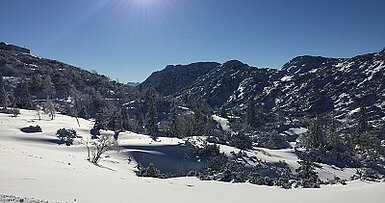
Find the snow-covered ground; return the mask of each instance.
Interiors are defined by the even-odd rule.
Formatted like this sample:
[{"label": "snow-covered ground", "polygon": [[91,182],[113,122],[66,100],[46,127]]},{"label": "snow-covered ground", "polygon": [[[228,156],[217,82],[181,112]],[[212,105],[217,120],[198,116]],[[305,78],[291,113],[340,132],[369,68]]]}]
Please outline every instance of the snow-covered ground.
[{"label": "snow-covered ground", "polygon": [[[60,128],[73,128],[82,136],[88,135],[92,122],[81,119],[79,128],[75,119],[67,116],[59,115],[52,121],[44,117],[40,121],[35,111],[21,110],[21,115],[15,118],[5,114],[0,114],[0,195],[0,201],[6,202],[6,197],[12,197],[16,202],[20,202],[18,198],[9,195],[32,198],[57,202],[204,202],[335,202],[382,202],[385,198],[385,183],[377,183],[356,181],[350,182],[346,186],[338,185],[323,186],[318,189],[295,189],[287,190],[275,187],[259,186],[246,183],[227,183],[211,181],[201,181],[193,177],[187,177],[167,179],[139,178],[134,173],[136,164],[134,160],[130,162],[128,156],[139,158],[138,154],[146,155],[150,154],[161,158],[166,161],[175,161],[179,157],[173,154],[171,148],[179,146],[184,141],[176,138],[161,138],[156,141],[147,136],[128,132],[121,134],[120,141],[122,148],[121,152],[111,152],[109,157],[104,159],[100,163],[103,167],[98,167],[91,164],[86,160],[87,153],[84,147],[78,144],[69,147],[57,144],[56,130]],[[269,150],[260,148],[247,152],[267,161],[275,161],[284,160],[294,167],[296,163],[296,156],[289,150]],[[43,128],[43,133],[23,133],[19,129],[30,125],[39,125]],[[338,171],[343,175],[349,176],[352,171],[342,171],[325,165],[324,171],[333,170],[325,173],[330,174]],[[226,146],[220,146],[223,151],[228,152],[237,150]]]}]

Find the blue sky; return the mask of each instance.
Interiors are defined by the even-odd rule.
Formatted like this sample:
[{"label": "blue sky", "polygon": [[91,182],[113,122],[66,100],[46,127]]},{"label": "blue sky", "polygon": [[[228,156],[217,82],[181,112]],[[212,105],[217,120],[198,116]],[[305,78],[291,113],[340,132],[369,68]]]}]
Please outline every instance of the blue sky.
[{"label": "blue sky", "polygon": [[385,0],[379,0],[247,0],[62,0],[0,0],[0,40],[30,48],[33,54],[58,60],[90,70],[95,70],[119,81],[142,81],[154,71],[162,69],[168,64],[186,64],[199,61],[211,61],[224,62],[234,58],[256,67],[271,67],[278,68],[295,56],[307,54],[340,57],[348,57],[368,52],[378,51],[385,47]]}]

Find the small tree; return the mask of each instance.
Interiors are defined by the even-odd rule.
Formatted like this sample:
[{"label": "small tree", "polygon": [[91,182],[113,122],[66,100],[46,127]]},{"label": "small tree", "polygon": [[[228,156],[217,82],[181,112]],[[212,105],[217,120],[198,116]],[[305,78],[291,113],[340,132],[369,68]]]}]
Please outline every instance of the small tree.
[{"label": "small tree", "polygon": [[73,145],[73,142],[74,138],[77,138],[77,132],[75,130],[71,129],[62,128],[58,130],[57,130],[56,134],[59,139],[68,146]]},{"label": "small tree", "polygon": [[0,106],[1,106],[5,109],[7,108],[8,104],[8,94],[5,89],[4,86],[3,78],[2,77],[0,73]]},{"label": "small tree", "polygon": [[173,137],[179,137],[178,124],[178,117],[177,106],[175,105],[173,105],[170,110],[168,121],[169,125],[169,134]]},{"label": "small tree", "polygon": [[238,131],[240,132],[233,134],[230,138],[230,145],[238,148],[242,150],[248,149],[252,148],[252,140],[248,134],[242,131]]},{"label": "small tree", "polygon": [[51,100],[48,100],[45,105],[44,108],[44,113],[48,115],[51,119],[52,120],[54,119],[56,114],[56,110],[54,104]]},{"label": "small tree", "polygon": [[157,178],[161,177],[161,174],[159,169],[157,169],[153,163],[149,163],[149,165],[148,166],[144,168],[140,168],[138,172],[137,170],[137,175],[139,176],[146,177],[150,177]]},{"label": "small tree", "polygon": [[296,178],[297,178],[299,182],[298,182],[297,186],[301,186],[305,188],[319,188],[321,182],[318,176],[318,174],[315,170],[315,165],[313,162],[306,160],[301,160],[297,162],[300,164],[300,167],[296,169],[297,175],[296,173]]},{"label": "small tree", "polygon": [[32,97],[29,91],[29,86],[27,81],[25,80],[27,79],[23,79],[23,81],[19,84],[18,91],[18,99],[17,103],[18,107],[27,109],[31,109],[33,108]]},{"label": "small tree", "polygon": [[98,139],[88,140],[90,139],[84,140],[83,138],[82,143],[82,144],[86,146],[88,154],[88,156],[87,160],[96,165],[98,165],[98,163],[102,157],[102,155],[108,151],[112,150],[117,149],[118,145],[117,139],[116,141],[113,136],[102,135]]},{"label": "small tree", "polygon": [[325,136],[322,127],[322,122],[321,118],[318,117],[313,120],[311,125],[309,127],[308,131],[301,136],[300,141],[300,145],[304,147],[308,150],[315,150],[324,147],[325,143]]}]

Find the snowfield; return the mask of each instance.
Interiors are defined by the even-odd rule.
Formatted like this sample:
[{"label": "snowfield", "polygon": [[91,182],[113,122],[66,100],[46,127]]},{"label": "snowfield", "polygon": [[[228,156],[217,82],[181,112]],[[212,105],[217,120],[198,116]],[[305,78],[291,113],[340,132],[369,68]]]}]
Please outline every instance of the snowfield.
[{"label": "snowfield", "polygon": [[[74,128],[80,136],[88,136],[89,130],[94,124],[90,121],[80,119],[80,128],[74,118],[58,114],[53,122],[44,116],[39,120],[36,111],[21,110],[21,115],[15,118],[5,114],[0,114],[0,195],[0,202],[45,202],[32,199],[43,200],[53,202],[88,202],[92,203],[103,202],[136,202],[140,203],[151,202],[167,203],[172,202],[292,202],[298,203],[303,202],[358,202],[383,202],[385,198],[385,182],[379,183],[354,181],[345,186],[339,185],[329,185],[316,189],[293,189],[287,190],[276,187],[260,186],[244,183],[228,183],[212,181],[202,181],[193,177],[187,177],[166,179],[143,178],[135,176],[136,164],[135,159],[144,158],[158,158],[168,165],[179,158],[178,154],[173,155],[173,149],[181,144],[184,140],[173,138],[161,138],[155,142],[148,136],[129,132],[121,133],[120,140],[123,149],[119,152],[109,152],[109,156],[101,160],[102,167],[94,166],[86,160],[87,153],[84,146],[77,143],[73,146],[58,145],[55,133],[60,128]],[[284,160],[291,166],[295,167],[297,158],[290,150],[270,150],[259,148],[253,151],[247,152],[267,161],[275,161]],[[353,170],[343,170],[330,166],[326,166],[320,171],[321,177],[328,177],[333,174],[349,177]],[[38,125],[42,127],[43,133],[22,133],[19,128]],[[236,150],[226,146],[221,146],[221,150],[228,152]]]}]

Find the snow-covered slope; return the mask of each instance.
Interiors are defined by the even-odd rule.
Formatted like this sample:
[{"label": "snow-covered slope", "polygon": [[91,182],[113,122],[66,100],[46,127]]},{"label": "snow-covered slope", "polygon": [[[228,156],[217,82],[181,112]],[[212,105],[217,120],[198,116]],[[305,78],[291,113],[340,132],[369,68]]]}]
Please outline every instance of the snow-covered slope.
[{"label": "snow-covered slope", "polygon": [[[245,183],[239,184],[210,181],[201,181],[196,178],[188,177],[166,179],[140,178],[136,176],[134,172],[136,164],[135,160],[130,162],[128,156],[132,156],[135,151],[163,156],[166,151],[157,150],[157,146],[177,146],[184,141],[176,138],[161,138],[156,141],[145,135],[127,132],[121,134],[120,141],[121,146],[139,146],[135,148],[124,148],[120,153],[110,152],[108,157],[101,161],[102,168],[95,166],[86,161],[86,151],[82,145],[76,144],[70,147],[56,144],[57,139],[54,134],[58,128],[74,128],[82,137],[87,135],[93,122],[81,119],[79,128],[75,119],[67,116],[59,115],[52,121],[47,118],[38,119],[35,111],[21,110],[21,115],[15,118],[5,114],[0,114],[0,194],[11,195],[63,202],[236,202],[347,202],[381,202],[385,197],[385,183],[351,182],[346,186],[339,185],[323,186],[319,189],[295,189],[287,190],[275,187],[259,186]],[[288,164],[297,162],[295,155],[288,150],[268,150],[262,148],[247,152],[267,161],[287,160]],[[39,125],[43,128],[43,133],[22,133],[19,128],[30,125]],[[229,152],[237,149],[229,147],[221,146],[222,151]],[[4,200],[6,196],[2,196],[0,200]]]}]

